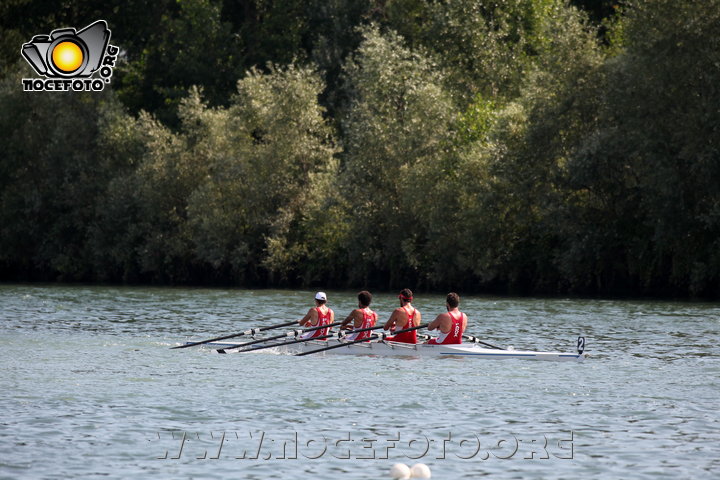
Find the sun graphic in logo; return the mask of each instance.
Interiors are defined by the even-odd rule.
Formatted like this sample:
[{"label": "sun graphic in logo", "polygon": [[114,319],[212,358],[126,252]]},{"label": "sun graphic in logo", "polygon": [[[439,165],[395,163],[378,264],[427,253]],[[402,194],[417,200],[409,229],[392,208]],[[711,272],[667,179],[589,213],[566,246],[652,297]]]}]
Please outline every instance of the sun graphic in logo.
[{"label": "sun graphic in logo", "polygon": [[52,52],[52,61],[56,68],[66,73],[74,72],[82,66],[84,57],[83,52],[79,45],[71,41],[63,41],[55,46]]}]

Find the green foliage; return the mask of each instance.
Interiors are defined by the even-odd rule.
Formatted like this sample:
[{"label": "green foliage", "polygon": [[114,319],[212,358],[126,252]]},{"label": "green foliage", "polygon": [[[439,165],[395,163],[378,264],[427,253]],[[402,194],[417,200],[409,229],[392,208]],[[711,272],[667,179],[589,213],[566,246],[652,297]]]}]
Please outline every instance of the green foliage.
[{"label": "green foliage", "polygon": [[[82,0],[55,5],[37,0],[11,0],[0,5],[0,226],[0,279],[87,280],[137,282],[442,288],[524,293],[637,294],[720,297],[720,89],[720,45],[716,31],[720,18],[720,1],[495,0],[491,1],[371,0],[290,1],[162,0],[158,2]],[[107,20],[122,54],[111,83],[104,93],[23,93],[19,79],[32,74],[18,53],[22,42],[64,26],[82,27],[99,18]]]},{"label": "green foliage", "polygon": [[583,89],[592,84],[588,79],[603,60],[592,29],[587,28],[580,14],[553,3],[544,3],[545,13],[533,27],[536,49],[533,60],[524,77],[520,95],[512,102],[497,106],[493,112],[488,111],[489,105],[479,98],[470,106],[461,123],[461,138],[475,140],[464,149],[459,169],[461,178],[467,179],[455,189],[464,198],[465,224],[458,236],[462,254],[459,265],[481,279],[487,285],[503,285],[515,292],[554,291],[565,288],[565,282],[560,276],[555,258],[562,224],[558,222],[564,200],[564,172],[575,140],[584,130],[593,126],[592,109],[580,110],[573,107],[577,98],[584,98]]},{"label": "green foliage", "polygon": [[458,141],[461,144],[471,144],[477,142],[483,143],[488,141],[488,138],[493,128],[498,109],[495,102],[491,100],[487,100],[478,94],[459,118],[457,128],[459,136]]},{"label": "green foliage", "polygon": [[453,93],[461,102],[470,103],[477,93],[489,98],[506,99],[517,96],[524,77],[547,40],[545,26],[558,14],[567,10],[559,0],[515,0],[478,2],[471,0],[464,0],[448,2],[420,2],[412,0],[388,2],[387,13],[387,22],[404,36],[412,47],[422,46],[434,52],[448,75],[447,79]]},{"label": "green foliage", "polygon": [[220,18],[221,8],[216,0],[181,0],[161,15],[156,26],[149,32],[147,42],[136,60],[121,66],[118,73],[121,99],[135,111],[142,109],[152,111],[166,123],[176,124],[176,110],[192,85],[201,85],[212,104],[219,105],[226,103],[227,94],[243,71],[242,45],[238,36],[232,34],[231,25]]},{"label": "green foliage", "polygon": [[83,277],[90,269],[89,253],[83,247],[94,216],[94,202],[114,173],[112,163],[98,154],[98,122],[106,108],[112,108],[115,100],[112,94],[22,93],[20,78],[29,74],[27,68],[8,75],[0,84],[0,142],[3,146],[0,156],[0,266],[22,278],[58,278],[71,280]]},{"label": "green foliage", "polygon": [[428,185],[424,178],[433,169],[449,138],[449,127],[453,120],[452,102],[442,86],[443,79],[434,68],[432,60],[422,54],[412,52],[403,45],[401,38],[390,32],[384,35],[374,26],[365,31],[365,38],[354,57],[346,65],[345,71],[350,87],[351,103],[343,124],[345,141],[342,188],[353,206],[350,248],[351,278],[357,281],[367,281],[377,275],[388,275],[393,286],[420,266],[414,258],[422,246],[425,233],[416,215],[423,206]]},{"label": "green foliage", "polygon": [[[264,280],[263,270],[286,279],[307,254],[303,230],[306,216],[315,214],[322,196],[315,182],[324,182],[336,169],[332,133],[325,123],[316,99],[323,86],[312,70],[292,67],[280,70],[271,66],[269,75],[254,71],[238,83],[238,93],[228,108],[211,108],[204,102],[198,89],[193,89],[181,103],[178,114],[181,123],[179,132],[174,133],[146,113],[136,121],[126,118],[122,123],[133,127],[119,131],[110,124],[104,136],[109,151],[127,153],[137,162],[136,167],[115,179],[108,190],[107,203],[99,211],[98,245],[109,245],[111,250],[98,257],[107,263],[99,269],[121,274],[123,278],[164,282],[190,282],[197,277],[228,281],[257,282]],[[116,237],[112,240],[106,237],[109,231]]]},{"label": "green foliage", "polygon": [[241,278],[258,279],[258,269],[262,267],[284,279],[294,273],[297,265],[308,255],[309,248],[304,238],[314,226],[305,222],[323,203],[323,195],[331,195],[330,191],[319,191],[316,183],[325,184],[327,176],[333,176],[337,165],[332,159],[335,152],[333,135],[322,116],[323,111],[316,100],[323,87],[316,73],[309,69],[291,67],[281,70],[269,66],[270,73],[264,75],[254,71],[238,83],[238,93],[229,109],[214,112],[211,122],[201,122],[206,132],[201,141],[210,153],[209,174],[190,199],[190,225],[199,258],[218,268],[228,268]]},{"label": "green foliage", "polygon": [[[717,108],[720,94],[716,86],[720,62],[720,44],[713,32],[720,19],[720,2],[711,1],[701,10],[684,3],[661,1],[651,4],[631,2],[624,30],[627,40],[626,51],[604,66],[606,98],[598,110],[600,119],[591,137],[583,142],[576,175],[583,175],[596,195],[610,204],[603,212],[602,218],[614,218],[621,231],[615,247],[627,276],[648,291],[689,291],[695,294],[715,294],[720,278],[715,267],[718,263],[718,225],[716,213],[720,195],[717,180],[720,169],[718,149],[720,138],[717,127],[720,113]],[[607,259],[608,268],[618,272],[618,266]],[[592,169],[592,179],[586,171]]]}]

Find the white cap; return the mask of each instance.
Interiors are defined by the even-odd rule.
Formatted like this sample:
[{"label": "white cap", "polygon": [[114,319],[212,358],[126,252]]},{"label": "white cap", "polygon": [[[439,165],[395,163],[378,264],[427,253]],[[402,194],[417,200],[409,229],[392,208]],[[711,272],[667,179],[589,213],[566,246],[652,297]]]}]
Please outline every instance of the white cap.
[{"label": "white cap", "polygon": [[318,300],[327,301],[327,297],[325,293],[326,292],[317,292],[315,296],[315,299]]}]

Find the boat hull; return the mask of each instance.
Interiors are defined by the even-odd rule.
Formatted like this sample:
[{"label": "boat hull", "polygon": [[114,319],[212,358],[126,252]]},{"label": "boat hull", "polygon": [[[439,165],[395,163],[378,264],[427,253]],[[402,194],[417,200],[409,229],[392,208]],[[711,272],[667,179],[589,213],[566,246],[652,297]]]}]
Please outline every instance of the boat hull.
[{"label": "boat hull", "polygon": [[[317,355],[331,354],[336,355],[365,355],[411,357],[467,357],[479,359],[494,360],[514,359],[548,361],[584,361],[586,354],[554,352],[487,349],[473,343],[454,345],[406,344],[402,343],[381,341],[382,342],[365,342],[347,345],[314,354]],[[344,343],[336,339],[330,339],[326,341],[312,341],[287,345],[279,345],[258,350],[258,352],[289,354],[303,353]],[[219,349],[231,347],[236,344],[224,342],[205,344],[209,348]],[[228,350],[229,354],[239,350]]]}]

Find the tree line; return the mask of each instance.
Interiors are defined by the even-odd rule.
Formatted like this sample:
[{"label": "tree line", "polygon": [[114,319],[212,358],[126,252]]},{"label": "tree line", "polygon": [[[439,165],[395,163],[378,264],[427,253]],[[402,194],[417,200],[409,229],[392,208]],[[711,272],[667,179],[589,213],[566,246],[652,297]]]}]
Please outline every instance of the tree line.
[{"label": "tree line", "polygon": [[[85,0],[58,7],[45,2],[12,0],[0,7],[0,142],[0,280],[84,281],[257,286],[315,286],[436,289],[523,294],[640,295],[720,298],[720,86],[720,0],[687,1],[437,0],[161,0],[157,2]],[[121,53],[111,84],[102,92],[22,92],[21,78],[34,75],[19,54],[21,44],[61,26],[83,27],[100,18],[106,19]]]}]

